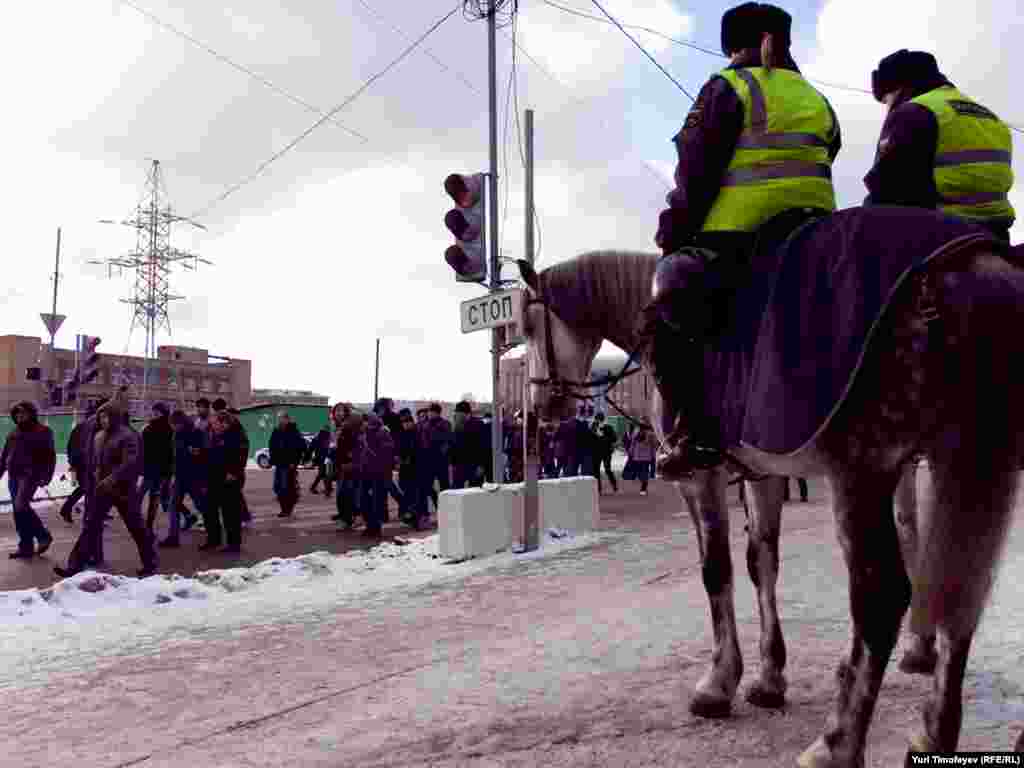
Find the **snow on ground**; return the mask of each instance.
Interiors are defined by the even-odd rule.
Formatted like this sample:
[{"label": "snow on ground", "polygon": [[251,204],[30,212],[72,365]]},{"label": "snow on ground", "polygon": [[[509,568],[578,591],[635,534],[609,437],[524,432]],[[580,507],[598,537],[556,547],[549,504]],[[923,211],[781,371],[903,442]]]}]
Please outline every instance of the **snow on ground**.
[{"label": "snow on ground", "polygon": [[552,529],[543,538],[539,550],[519,555],[510,551],[455,563],[438,555],[438,534],[405,543],[384,542],[373,548],[340,555],[317,552],[289,559],[273,558],[249,567],[203,571],[190,578],[160,575],[144,579],[87,571],[46,588],[0,592],[0,687],[27,683],[52,663],[60,667],[83,665],[94,655],[129,651],[150,652],[165,641],[186,641],[197,632],[296,620],[311,613],[341,609],[356,599],[363,609],[378,600],[393,601],[395,592],[462,578],[491,568],[514,567],[517,561],[537,559],[596,544],[611,534],[589,533],[576,536],[567,531]]}]

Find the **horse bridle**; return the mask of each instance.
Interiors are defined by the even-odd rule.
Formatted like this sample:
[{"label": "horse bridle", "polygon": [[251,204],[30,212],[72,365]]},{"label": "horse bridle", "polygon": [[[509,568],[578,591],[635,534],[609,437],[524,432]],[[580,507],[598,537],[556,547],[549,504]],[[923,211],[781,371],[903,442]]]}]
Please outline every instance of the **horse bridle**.
[{"label": "horse bridle", "polygon": [[[556,396],[586,401],[602,397],[617,411],[628,420],[639,426],[651,428],[648,424],[637,420],[620,408],[610,396],[610,392],[620,381],[641,371],[641,366],[630,368],[637,356],[647,343],[646,339],[642,340],[629,355],[625,363],[618,373],[584,381],[578,381],[564,378],[559,374],[552,333],[552,317],[557,314],[552,308],[542,285],[538,295],[531,296],[525,301],[524,312],[532,305],[539,304],[544,308],[544,334],[545,358],[548,374],[546,378],[530,378],[529,383],[549,387]],[[583,391],[603,387],[604,391],[594,394]]]}]

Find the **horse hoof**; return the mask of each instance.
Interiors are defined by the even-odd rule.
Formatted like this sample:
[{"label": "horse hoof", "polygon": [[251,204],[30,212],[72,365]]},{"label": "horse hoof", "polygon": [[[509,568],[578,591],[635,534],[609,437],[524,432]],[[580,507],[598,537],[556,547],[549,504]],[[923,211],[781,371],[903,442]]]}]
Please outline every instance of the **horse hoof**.
[{"label": "horse hoof", "polygon": [[690,703],[690,712],[696,716],[709,719],[722,719],[730,717],[732,704],[731,700],[723,697],[715,696],[705,693],[696,693]]},{"label": "horse hoof", "polygon": [[908,753],[922,753],[935,752],[939,751],[934,741],[925,733],[919,730],[912,732],[909,739],[910,745]]},{"label": "horse hoof", "polygon": [[937,664],[937,654],[933,647],[925,650],[915,644],[915,647],[908,649],[904,654],[899,663],[898,668],[906,674],[933,675]]},{"label": "horse hoof", "polygon": [[785,692],[780,690],[769,688],[762,682],[758,681],[753,684],[748,691],[746,697],[747,702],[757,707],[765,709],[780,709],[784,707],[785,703]]},{"label": "horse hoof", "polygon": [[824,737],[820,737],[800,755],[797,760],[797,765],[801,768],[838,768],[838,764],[834,760],[831,750],[825,741]]}]

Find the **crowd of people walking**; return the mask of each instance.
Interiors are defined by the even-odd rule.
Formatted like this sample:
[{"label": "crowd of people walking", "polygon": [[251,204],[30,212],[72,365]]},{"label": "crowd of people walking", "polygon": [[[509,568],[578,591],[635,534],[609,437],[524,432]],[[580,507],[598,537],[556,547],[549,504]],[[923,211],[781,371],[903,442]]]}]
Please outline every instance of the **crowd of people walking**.
[{"label": "crowd of people walking", "polygon": [[[119,395],[96,404],[69,435],[66,452],[75,487],[58,512],[68,524],[81,509],[83,528],[65,564],[54,569],[62,578],[105,563],[103,531],[117,512],[135,542],[141,562],[140,577],[156,573],[161,549],[182,547],[182,532],[201,527],[206,534],[198,550],[241,553],[243,528],[251,519],[244,491],[250,444],[237,410],[229,408],[224,400],[199,399],[192,415],[156,402],[142,431],[133,427]],[[292,516],[301,495],[298,469],[309,457],[317,473],[308,491],[335,497],[334,517],[343,530],[352,530],[361,517],[364,537],[381,538],[383,524],[390,521],[388,497],[395,499],[399,520],[417,531],[433,526],[440,492],[493,482],[490,414],[475,415],[469,401],[458,402],[449,421],[437,402],[414,413],[409,409],[395,410],[391,398],[380,398],[370,413],[358,413],[350,403],[339,403],[330,410],[330,420],[308,444],[287,413],[281,413],[268,445],[274,492],[283,519]],[[8,474],[19,546],[9,557],[26,560],[48,551],[54,538],[31,506],[36,491],[52,482],[56,464],[54,437],[31,402],[20,402],[10,410],[16,429],[7,437],[0,459],[0,475]],[[620,440],[600,412],[591,418],[584,412],[556,424],[540,425],[541,478],[594,475],[602,487],[601,468],[614,493],[619,487],[610,459]],[[523,480],[522,417],[516,413],[504,426],[505,482]],[[647,465],[653,436],[644,430],[624,436],[630,466]],[[645,494],[651,470],[636,473]]]}]

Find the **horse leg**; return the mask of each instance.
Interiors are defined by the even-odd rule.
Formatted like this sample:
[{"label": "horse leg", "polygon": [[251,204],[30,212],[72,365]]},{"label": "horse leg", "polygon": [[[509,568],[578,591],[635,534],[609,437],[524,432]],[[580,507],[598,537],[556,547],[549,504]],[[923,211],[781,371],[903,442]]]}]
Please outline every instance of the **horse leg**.
[{"label": "horse leg", "polygon": [[[902,477],[896,491],[896,520],[905,566],[913,584],[918,555],[918,533],[917,462],[916,457],[904,465]],[[937,660],[935,645],[935,627],[927,624],[920,608],[920,603],[912,597],[909,622],[910,643],[899,664],[899,669],[905,673],[929,675],[934,672]]]},{"label": "horse leg", "polygon": [[749,688],[746,698],[749,703],[764,708],[779,708],[784,706],[787,683],[783,672],[786,661],[786,650],[777,610],[776,587],[779,569],[779,550],[780,522],[786,478],[774,477],[750,484],[752,506],[747,554],[748,573],[757,593],[761,629],[760,646],[761,663],[759,679]]},{"label": "horse leg", "polygon": [[729,516],[726,500],[726,475],[721,468],[698,472],[699,490],[686,500],[697,531],[701,556],[703,581],[709,599],[714,641],[711,667],[698,682],[690,707],[691,714],[707,718],[722,718],[730,715],[733,700],[743,672],[742,658],[738,642],[733,598],[734,594],[729,534]]},{"label": "horse leg", "polygon": [[[1012,520],[1014,500],[1019,479],[1018,473],[996,467],[987,459],[955,461],[940,460],[932,462],[933,485],[932,508],[922,529],[922,600],[927,616],[935,621],[938,639],[938,662],[934,676],[932,694],[924,709],[924,728],[911,736],[911,751],[954,752],[957,747],[962,723],[962,686],[971,643],[992,583],[1008,526]],[[967,456],[968,443],[959,432],[954,437],[953,455]]]},{"label": "horse leg", "polygon": [[840,541],[849,574],[850,608],[854,626],[854,643],[845,669],[840,666],[840,687],[836,709],[824,734],[799,757],[798,764],[804,768],[859,768],[863,766],[865,741],[887,664],[898,637],[903,616],[910,602],[911,586],[904,565],[893,512],[893,496],[899,473],[863,472],[858,474],[833,474],[829,479],[833,489],[834,509]]}]

